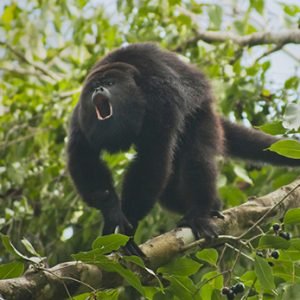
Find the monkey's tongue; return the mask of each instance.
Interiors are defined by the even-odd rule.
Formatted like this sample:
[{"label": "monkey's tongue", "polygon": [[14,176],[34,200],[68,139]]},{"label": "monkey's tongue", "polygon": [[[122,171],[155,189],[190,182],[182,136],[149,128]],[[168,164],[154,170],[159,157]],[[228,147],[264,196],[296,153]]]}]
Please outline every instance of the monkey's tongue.
[{"label": "monkey's tongue", "polygon": [[111,116],[112,118],[113,112],[112,107],[108,99],[99,94],[98,95],[96,94],[93,99],[93,100],[95,107],[96,113],[98,120],[105,120],[110,118]]}]

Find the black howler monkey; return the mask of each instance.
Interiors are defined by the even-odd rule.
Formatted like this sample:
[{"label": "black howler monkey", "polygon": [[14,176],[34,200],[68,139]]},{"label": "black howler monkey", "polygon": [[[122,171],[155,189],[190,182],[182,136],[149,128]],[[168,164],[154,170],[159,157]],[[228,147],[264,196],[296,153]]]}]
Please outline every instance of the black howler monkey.
[{"label": "black howler monkey", "polygon": [[[78,103],[72,117],[68,144],[69,170],[78,192],[88,204],[101,210],[103,214],[105,223],[103,234],[113,233],[117,226],[122,233],[132,235],[139,221],[149,212],[158,198],[165,208],[185,215],[180,224],[190,226],[197,237],[202,234],[207,237],[216,236],[210,217],[220,206],[216,189],[217,169],[215,159],[216,155],[225,154],[252,160],[292,166],[300,166],[300,160],[286,158],[269,151],[263,151],[278,139],[257,131],[233,124],[217,115],[213,108],[214,102],[209,83],[201,72],[191,65],[184,63],[173,53],[161,50],[151,43],[130,45],[111,52],[93,67],[87,77]],[[111,174],[103,160],[99,156],[103,150],[114,152],[128,149],[131,145],[135,146],[137,154],[127,171],[125,176],[120,200],[114,188]]]}]

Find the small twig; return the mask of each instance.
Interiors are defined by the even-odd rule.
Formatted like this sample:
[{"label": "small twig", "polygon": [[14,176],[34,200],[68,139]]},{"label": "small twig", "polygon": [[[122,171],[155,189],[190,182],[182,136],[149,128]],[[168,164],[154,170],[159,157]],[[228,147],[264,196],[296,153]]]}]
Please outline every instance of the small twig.
[{"label": "small twig", "polygon": [[203,286],[214,279],[218,277],[226,274],[230,272],[230,270],[227,270],[223,271],[202,282],[201,283],[198,288],[197,291]]},{"label": "small twig", "polygon": [[6,141],[2,143],[0,143],[0,149],[2,148],[6,148],[20,142],[22,142],[32,138],[36,136],[36,135],[46,131],[50,129],[37,129],[39,130],[35,130],[31,133],[25,136],[23,136],[19,138],[15,139],[11,141]]},{"label": "small twig", "polygon": [[38,267],[38,269],[48,273],[54,276],[60,280],[61,280],[63,284],[65,287],[67,293],[71,300],[72,298],[72,296],[71,296],[65,283],[64,284],[64,280],[68,280],[73,281],[85,286],[89,289],[94,292],[98,291],[90,285],[82,281],[75,278],[74,278],[67,276],[60,276],[56,274],[48,269],[42,267]]},{"label": "small twig", "polygon": [[300,63],[300,57],[295,55],[294,53],[285,48],[284,47],[283,52],[284,52],[290,57],[298,63]]},{"label": "small twig", "polygon": [[[254,259],[241,251],[241,247],[240,250],[227,243],[225,243],[225,246],[228,247],[237,252],[240,252],[241,255],[253,262],[254,262]],[[244,245],[242,244],[242,246],[246,246]]]},{"label": "small twig", "polygon": [[252,285],[250,287],[247,292],[241,299],[242,300],[243,299],[247,300],[249,295],[257,280],[257,276],[253,281]]},{"label": "small twig", "polygon": [[46,269],[46,268],[39,267],[36,269],[42,270],[42,271],[50,273],[51,275],[59,279],[59,281],[60,279],[68,296],[68,298],[72,300],[73,298],[69,291],[67,286],[64,281],[65,280],[61,280],[60,276],[59,276],[56,274]]},{"label": "small twig", "polygon": [[254,237],[249,238],[251,239],[246,240],[245,244],[246,242],[246,244],[250,243],[254,240],[266,234],[263,232],[259,234],[254,236]]},{"label": "small twig", "polygon": [[72,96],[75,94],[77,94],[81,92],[81,88],[79,88],[74,90],[62,92],[58,94],[58,96],[60,99],[64,99]]},{"label": "small twig", "polygon": [[224,244],[227,242],[232,242],[236,243],[238,240],[238,238],[232,236],[222,235],[221,235],[217,237],[219,238],[212,239],[211,241],[207,241],[206,239],[200,239],[188,244],[187,245],[182,247],[182,252],[184,252],[191,249],[195,247],[206,248]]},{"label": "small twig", "polygon": [[48,83],[54,84],[57,81],[55,81],[51,78],[48,77],[50,76],[44,76],[39,73],[41,72],[32,71],[34,70],[29,70],[21,68],[12,68],[4,67],[0,66],[0,70],[6,72],[11,73],[22,76],[33,76],[38,77],[38,79],[42,80]]},{"label": "small twig", "polygon": [[284,45],[283,44],[279,44],[269,50],[265,52],[257,58],[256,57],[255,63],[256,63],[263,58],[271,54],[280,50],[281,50]]},{"label": "small twig", "polygon": [[0,45],[6,46],[12,53],[22,61],[32,66],[37,70],[38,70],[45,75],[55,80],[56,81],[58,81],[62,78],[56,74],[48,70],[47,69],[47,68],[36,63],[30,60],[24,55],[19,51],[15,49],[11,45],[6,42],[0,41]]}]

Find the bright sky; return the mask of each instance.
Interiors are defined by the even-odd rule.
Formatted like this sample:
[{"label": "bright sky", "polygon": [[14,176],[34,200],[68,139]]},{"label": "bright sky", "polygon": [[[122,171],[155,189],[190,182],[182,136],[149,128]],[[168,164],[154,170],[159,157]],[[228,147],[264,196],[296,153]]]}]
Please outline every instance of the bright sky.
[{"label": "bright sky", "polygon": [[[268,73],[268,78],[278,85],[282,85],[287,78],[295,74],[295,69],[300,77],[300,45],[288,45],[284,47],[284,51],[279,51],[269,56],[269,59],[271,59],[272,65]],[[284,26],[284,21],[281,13],[282,9],[279,3],[282,2],[286,4],[295,4],[300,5],[300,0],[284,0],[280,1],[270,0],[265,0],[265,14],[264,19],[257,13],[252,14],[256,24],[264,30],[280,31]],[[90,3],[97,5],[103,5],[109,14],[116,23],[119,19],[116,11],[116,0],[91,0]],[[221,4],[224,11],[224,16],[228,19],[228,23],[233,22],[230,18],[232,0],[209,0],[203,1],[198,0],[199,3],[211,3]],[[236,0],[237,6],[242,15],[248,5],[248,1],[240,0]],[[207,27],[208,21],[208,17],[202,16],[198,19],[202,28]],[[0,0],[0,14],[6,4],[11,4],[13,0]],[[26,1],[19,1],[19,5],[26,5]],[[255,58],[257,54],[255,50],[253,54]],[[246,59],[252,60],[251,55]],[[223,25],[226,27],[226,18]],[[260,49],[262,48],[257,47],[253,49]]]}]

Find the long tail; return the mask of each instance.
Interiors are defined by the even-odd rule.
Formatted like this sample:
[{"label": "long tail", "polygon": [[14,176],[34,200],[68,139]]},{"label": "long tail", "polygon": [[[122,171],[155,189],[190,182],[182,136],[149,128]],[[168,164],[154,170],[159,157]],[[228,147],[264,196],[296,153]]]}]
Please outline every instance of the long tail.
[{"label": "long tail", "polygon": [[272,151],[266,150],[270,145],[279,140],[279,139],[267,134],[261,132],[254,129],[251,129],[232,123],[229,121],[222,118],[222,125],[224,130],[225,140],[225,152],[227,155],[237,157],[242,159],[255,161],[260,162],[264,162],[277,165],[296,166],[300,166],[300,159],[295,159],[289,158],[279,155]]}]

